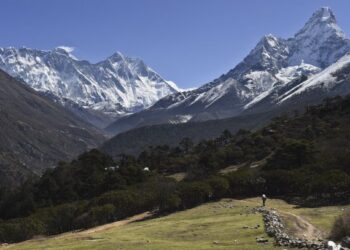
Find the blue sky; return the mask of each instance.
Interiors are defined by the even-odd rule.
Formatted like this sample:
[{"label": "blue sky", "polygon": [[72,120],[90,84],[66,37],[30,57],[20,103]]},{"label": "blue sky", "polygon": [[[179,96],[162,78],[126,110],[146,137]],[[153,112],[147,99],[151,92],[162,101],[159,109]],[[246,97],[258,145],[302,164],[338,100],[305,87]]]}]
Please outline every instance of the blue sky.
[{"label": "blue sky", "polygon": [[339,24],[346,34],[350,34],[350,0],[205,0],[1,0],[0,31],[0,46],[22,46],[43,49],[50,49],[62,45],[75,47],[73,54],[79,58],[95,62],[102,60],[116,51],[120,51],[127,55],[141,58],[165,78],[175,82],[183,88],[198,86],[210,81],[231,69],[246,56],[264,34],[271,33],[280,37],[289,37],[302,27],[315,10],[323,6],[330,6],[335,13]]}]

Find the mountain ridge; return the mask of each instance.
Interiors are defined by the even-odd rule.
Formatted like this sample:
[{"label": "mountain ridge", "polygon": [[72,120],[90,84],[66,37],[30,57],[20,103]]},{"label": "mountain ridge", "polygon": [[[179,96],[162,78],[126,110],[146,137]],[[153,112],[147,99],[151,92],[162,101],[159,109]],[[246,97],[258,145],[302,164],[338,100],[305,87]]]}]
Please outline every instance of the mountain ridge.
[{"label": "mountain ridge", "polygon": [[[160,98],[172,93],[180,91],[174,83],[163,79],[159,74],[145,64],[141,59],[124,56],[121,52],[117,52],[105,59],[96,63],[91,63],[85,60],[80,60],[73,56],[67,48],[59,47],[49,51],[26,48],[19,48],[10,47],[6,48],[0,48],[0,68],[16,78],[20,79],[29,86],[37,91],[45,93],[68,108],[78,112],[71,104],[76,104],[86,112],[89,112],[92,117],[97,111],[100,115],[100,119],[105,119],[107,120],[93,124],[103,128],[111,120],[143,109],[151,105]],[[87,117],[82,114],[81,118]],[[87,121],[94,123],[94,121],[88,120]]]},{"label": "mountain ridge", "polygon": [[[220,119],[237,116],[245,112],[246,108],[250,107],[249,103],[259,103],[255,99],[268,95],[274,89],[292,82],[304,76],[310,77],[320,72],[338,60],[350,51],[350,41],[337,25],[334,13],[327,7],[323,7],[315,12],[305,24],[293,37],[288,39],[278,38],[270,34],[263,37],[244,59],[231,70],[213,81],[202,86],[195,90],[166,96],[147,109],[120,119],[108,126],[107,130],[112,133],[117,134],[133,128],[149,125],[174,122],[178,123],[196,121],[202,121],[214,119]],[[274,109],[271,104],[267,109]]]}]

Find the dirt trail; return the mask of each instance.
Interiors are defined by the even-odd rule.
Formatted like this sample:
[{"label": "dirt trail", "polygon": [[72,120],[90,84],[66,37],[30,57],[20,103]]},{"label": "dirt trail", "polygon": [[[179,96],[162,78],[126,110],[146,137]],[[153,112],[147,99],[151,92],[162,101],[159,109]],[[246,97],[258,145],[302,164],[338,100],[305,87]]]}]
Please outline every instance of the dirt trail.
[{"label": "dirt trail", "polygon": [[[290,212],[285,211],[282,209],[277,209],[276,211],[278,212],[282,220],[288,224],[287,229],[287,233],[292,236],[310,241],[313,241],[319,239],[323,239],[327,236],[326,233],[317,228],[304,218],[300,216]],[[241,200],[239,201],[243,202],[247,202],[249,201]]]},{"label": "dirt trail", "polygon": [[144,212],[146,213],[139,214],[132,217],[128,218],[124,220],[118,221],[111,223],[99,226],[76,233],[77,235],[81,234],[81,235],[94,233],[106,230],[113,228],[119,227],[137,221],[143,220],[152,216],[154,214],[150,212]]},{"label": "dirt trail", "polygon": [[289,212],[280,212],[282,218],[290,222],[288,225],[289,225],[288,232],[293,235],[299,238],[305,239],[310,241],[325,237],[324,236],[324,232],[323,232],[310,223],[305,219],[302,217]]},{"label": "dirt trail", "polygon": [[81,238],[86,238],[88,241],[90,238],[93,240],[89,235],[97,232],[101,232],[109,229],[118,227],[126,225],[130,223],[143,220],[149,218],[154,215],[152,212],[145,212],[128,218],[124,220],[122,220],[107,224],[81,231],[74,231],[51,236],[39,236],[29,240],[17,243],[0,245],[0,249],[3,249],[8,248],[14,245],[18,245],[25,244],[29,242],[38,241],[43,241],[47,239],[54,238],[60,238],[70,236]]}]

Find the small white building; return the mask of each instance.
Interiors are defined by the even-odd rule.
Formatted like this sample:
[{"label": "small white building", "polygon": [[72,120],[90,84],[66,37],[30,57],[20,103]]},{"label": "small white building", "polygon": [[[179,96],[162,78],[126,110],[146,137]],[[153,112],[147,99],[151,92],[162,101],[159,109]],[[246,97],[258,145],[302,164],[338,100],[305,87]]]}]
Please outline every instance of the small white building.
[{"label": "small white building", "polygon": [[112,166],[104,168],[105,171],[117,171],[115,170],[119,169],[119,167],[117,164],[116,166]]}]

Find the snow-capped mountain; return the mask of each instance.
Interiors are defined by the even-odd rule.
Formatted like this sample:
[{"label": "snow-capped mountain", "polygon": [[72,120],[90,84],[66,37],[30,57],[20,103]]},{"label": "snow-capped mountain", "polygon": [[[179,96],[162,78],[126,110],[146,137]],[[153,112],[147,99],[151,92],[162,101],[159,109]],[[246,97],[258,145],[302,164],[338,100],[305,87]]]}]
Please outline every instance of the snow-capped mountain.
[{"label": "snow-capped mountain", "polygon": [[91,117],[99,114],[102,121],[107,117],[112,119],[118,117],[138,111],[148,107],[161,98],[179,91],[177,87],[173,82],[164,80],[161,76],[145,64],[142,60],[125,56],[119,52],[116,53],[102,61],[94,64],[84,60],[79,60],[71,54],[71,50],[66,47],[60,47],[47,51],[25,48],[0,48],[0,68],[7,72],[14,77],[23,81],[34,89],[47,95],[59,102],[71,108],[76,113],[80,112],[80,116],[94,123]]},{"label": "snow-capped mountain", "polygon": [[306,24],[293,38],[289,40],[289,45],[291,53],[288,59],[288,65],[298,65],[302,60],[306,63],[322,68],[326,67],[333,63],[349,51],[349,40],[341,29],[337,24],[335,16],[329,7],[324,7],[314,13],[310,19]]},{"label": "snow-capped mountain", "polygon": [[255,114],[260,114],[269,111],[274,115],[291,111],[300,110],[304,110],[306,106],[320,103],[320,102],[326,98],[350,94],[350,54],[347,54],[334,63],[322,71],[309,77],[303,75],[283,85],[279,85],[268,91],[263,93],[246,105],[244,111],[239,115],[243,116]]},{"label": "snow-capped mountain", "polygon": [[[335,91],[329,91],[335,88],[339,88],[343,86],[341,84],[345,83],[348,90],[345,92],[349,92],[350,88],[350,82],[348,82],[350,79],[350,54],[346,54],[335,63],[331,65],[321,72],[317,74],[312,76],[308,79],[293,87],[279,96],[278,99],[278,103],[283,103],[297,96],[302,94],[309,93],[313,90],[317,89],[321,89],[325,92],[332,92],[333,96]],[[342,94],[342,92],[339,92],[335,94]]]},{"label": "snow-capped mountain", "polygon": [[[171,95],[160,100],[146,110],[121,119],[112,124],[107,128],[112,132],[117,133],[140,126],[163,123],[178,123],[192,121],[199,121],[237,116],[242,114],[258,105],[268,96],[277,100],[282,91],[302,83],[302,81],[319,73],[342,57],[350,51],[350,41],[337,24],[334,14],[327,6],[316,11],[306,23],[304,27],[291,38],[287,39],[279,38],[270,34],[263,37],[243,61],[227,73],[195,90]],[[262,112],[273,108],[278,102],[272,101],[268,107],[265,102],[264,109],[258,109]]]}]

